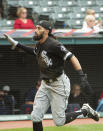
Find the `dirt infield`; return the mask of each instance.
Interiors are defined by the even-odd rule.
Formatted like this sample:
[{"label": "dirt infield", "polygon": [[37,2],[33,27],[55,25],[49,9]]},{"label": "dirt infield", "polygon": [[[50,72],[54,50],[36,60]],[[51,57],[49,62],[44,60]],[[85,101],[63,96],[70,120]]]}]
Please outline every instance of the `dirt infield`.
[{"label": "dirt infield", "polygon": [[[31,128],[32,126],[32,121],[11,121],[7,122],[0,122],[0,129],[6,129],[21,128]],[[74,121],[68,124],[70,125],[74,125],[89,124],[103,124],[103,118],[101,118],[99,122],[96,122],[90,119],[77,119]],[[55,125],[52,120],[45,120],[44,119],[43,124],[45,127],[48,126],[55,126]]]}]

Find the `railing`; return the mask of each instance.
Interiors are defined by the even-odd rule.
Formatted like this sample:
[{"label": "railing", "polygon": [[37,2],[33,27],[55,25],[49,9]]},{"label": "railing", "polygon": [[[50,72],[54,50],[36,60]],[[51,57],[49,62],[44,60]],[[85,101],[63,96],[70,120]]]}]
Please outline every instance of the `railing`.
[{"label": "railing", "polygon": [[[103,30],[95,31],[96,30],[91,30],[87,32],[81,29],[62,29],[54,30],[54,28],[52,33],[59,38],[57,39],[64,44],[103,44]],[[10,35],[12,37],[19,40],[21,42],[23,43],[21,44],[32,44],[36,43],[32,40],[32,38],[35,32],[34,28],[33,30],[17,30],[13,29],[11,30],[0,30],[0,45],[7,45],[9,44],[5,38],[4,38],[3,34],[6,33]]]}]

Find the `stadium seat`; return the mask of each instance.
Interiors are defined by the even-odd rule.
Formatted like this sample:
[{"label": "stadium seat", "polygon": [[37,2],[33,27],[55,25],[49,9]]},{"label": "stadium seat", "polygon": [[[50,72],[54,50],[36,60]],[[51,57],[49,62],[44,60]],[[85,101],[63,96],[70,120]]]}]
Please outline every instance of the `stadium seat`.
[{"label": "stadium seat", "polygon": [[62,6],[63,7],[55,7],[54,9],[56,13],[67,13],[71,12],[71,8],[66,7]]},{"label": "stadium seat", "polygon": [[41,7],[40,11],[41,9],[41,12],[45,13],[48,12],[53,13],[54,11],[55,10],[51,7]]},{"label": "stadium seat", "polygon": [[77,18],[81,19],[84,19],[85,15],[84,13],[70,13],[70,18],[73,19],[77,19],[75,18],[79,19]]},{"label": "stadium seat", "polygon": [[58,2],[56,1],[48,0],[47,2],[47,6],[57,6],[58,4]]},{"label": "stadium seat", "polygon": [[92,9],[94,9],[96,13],[102,12],[103,10],[101,6],[101,8],[98,6],[93,6]]},{"label": "stadium seat", "polygon": [[56,29],[61,29],[65,28],[65,22],[63,21],[55,21],[54,26]]},{"label": "stadium seat", "polygon": [[101,18],[100,13],[96,13],[96,18],[100,18],[100,16]]},{"label": "stadium seat", "polygon": [[15,6],[13,5],[17,6],[16,5],[18,6],[18,1],[16,0],[6,0],[6,4],[9,6]]},{"label": "stadium seat", "polygon": [[100,16],[101,19],[103,19],[103,13],[101,13]]},{"label": "stadium seat", "polygon": [[32,8],[36,6],[37,6],[41,5],[39,3],[39,1],[35,0],[25,0],[27,1],[26,4],[32,7]]},{"label": "stadium seat", "polygon": [[96,4],[100,6],[102,6],[103,4],[103,0],[96,0]]},{"label": "stadium seat", "polygon": [[69,14],[58,13],[57,16],[56,16],[58,20],[63,19],[69,19],[70,18]]},{"label": "stadium seat", "polygon": [[6,28],[6,30],[8,26],[8,29],[13,28],[14,21],[13,20],[9,20],[3,19],[5,20],[0,20],[0,28],[3,28],[1,29]]},{"label": "stadium seat", "polygon": [[34,6],[35,6],[39,5],[38,1],[30,0],[17,0],[19,1],[15,0],[7,0],[8,7],[9,6],[15,6],[20,7],[18,6],[26,7],[30,7],[28,8],[32,7],[31,8]]},{"label": "stadium seat", "polygon": [[41,1],[40,2],[40,6],[42,7],[46,7],[44,6],[48,7],[52,7],[58,5],[58,2],[57,1],[47,0],[43,0]]},{"label": "stadium seat", "polygon": [[60,5],[58,6],[65,6],[69,7],[76,6],[77,5],[77,1],[75,0],[66,0],[64,1],[60,0],[58,4]]},{"label": "stadium seat", "polygon": [[102,11],[103,13],[103,7],[99,7],[101,13]]},{"label": "stadium seat", "polygon": [[49,21],[49,15],[39,15],[39,16],[38,20],[41,21],[41,20],[45,20]]},{"label": "stadium seat", "polygon": [[33,8],[33,12],[41,13],[39,12],[41,12],[40,8],[41,10],[40,6],[36,6]]},{"label": "stadium seat", "polygon": [[6,23],[8,26],[12,27],[14,23],[14,20],[7,20]]},{"label": "stadium seat", "polygon": [[91,7],[95,5],[96,5],[96,1],[94,0],[78,0],[78,5],[81,6],[87,6],[85,7],[91,6]]},{"label": "stadium seat", "polygon": [[81,6],[83,7],[72,7],[72,12],[77,13],[86,13],[87,9],[87,7],[83,6],[85,7]]},{"label": "stadium seat", "polygon": [[66,25],[68,21],[70,27],[75,29],[82,28],[82,24],[83,20],[77,19],[71,19],[67,21],[66,20]]}]

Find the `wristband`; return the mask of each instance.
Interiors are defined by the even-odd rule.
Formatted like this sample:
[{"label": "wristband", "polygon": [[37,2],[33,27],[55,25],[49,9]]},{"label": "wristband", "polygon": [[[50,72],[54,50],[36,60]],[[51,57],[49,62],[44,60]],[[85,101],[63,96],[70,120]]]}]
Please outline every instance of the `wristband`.
[{"label": "wristband", "polygon": [[78,75],[81,76],[85,76],[85,75],[82,69],[81,70],[77,70]]},{"label": "wristband", "polygon": [[14,44],[14,46],[17,46],[18,42],[19,41],[15,41],[13,38],[12,39],[9,35],[7,39],[10,40],[8,41]]}]

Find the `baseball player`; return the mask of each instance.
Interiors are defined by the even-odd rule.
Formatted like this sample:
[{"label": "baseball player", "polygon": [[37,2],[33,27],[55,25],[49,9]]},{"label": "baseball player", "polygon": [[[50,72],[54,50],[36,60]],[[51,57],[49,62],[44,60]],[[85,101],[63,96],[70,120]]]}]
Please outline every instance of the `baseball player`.
[{"label": "baseball player", "polygon": [[31,114],[31,118],[33,122],[33,131],[43,131],[43,127],[42,122],[44,116],[50,105],[54,122],[57,126],[62,126],[76,119],[78,116],[83,115],[84,117],[87,116],[90,118],[94,119],[95,121],[99,121],[99,116],[97,112],[92,109],[89,105],[90,104],[83,104],[81,110],[75,112],[71,112],[65,113],[65,111],[67,107],[68,102],[68,98],[70,94],[70,81],[64,71],[64,64],[66,61],[71,63],[78,74],[78,77],[80,77],[81,83],[81,88],[88,94],[92,92],[92,90],[87,80],[86,76],[83,72],[82,68],[78,60],[72,52],[68,51],[60,42],[56,40],[54,36],[51,34],[52,30],[52,25],[47,21],[42,20],[44,21],[41,21],[37,24],[33,38],[37,42],[35,46],[35,48],[28,47],[21,44],[17,41],[16,41],[12,38],[6,34],[5,35],[5,36],[12,46],[14,48],[16,48],[21,49],[30,54],[35,55],[38,61],[38,63],[40,67],[40,76],[42,80],[41,85],[41,86],[38,91],[35,98],[35,102],[33,106],[33,110]]}]

